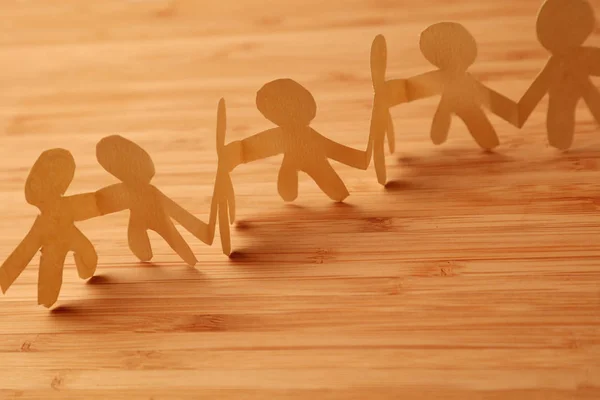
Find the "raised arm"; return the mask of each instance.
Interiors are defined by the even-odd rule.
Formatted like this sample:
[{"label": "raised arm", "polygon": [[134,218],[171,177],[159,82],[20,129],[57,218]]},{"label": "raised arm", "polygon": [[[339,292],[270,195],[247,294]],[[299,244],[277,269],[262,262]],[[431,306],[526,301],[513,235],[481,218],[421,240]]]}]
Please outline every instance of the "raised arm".
[{"label": "raised arm", "polygon": [[233,170],[236,166],[277,155],[284,151],[281,128],[273,128],[261,132],[240,141],[235,141],[230,143],[224,147],[223,151],[220,155],[221,162],[225,164],[228,170]]},{"label": "raised arm", "polygon": [[548,91],[550,86],[552,83],[557,66],[553,58],[550,59],[520,100],[518,104],[518,126],[522,127],[541,100]]},{"label": "raised arm", "polygon": [[43,227],[39,217],[37,217],[32,227],[21,242],[5,261],[0,268],[0,288],[4,294],[22,272],[32,259],[40,248],[42,244],[42,231]]},{"label": "raised arm", "polygon": [[213,237],[209,233],[209,228],[207,224],[197,218],[174,201],[159,191],[159,194],[163,202],[166,211],[169,215],[189,232],[206,244],[211,245],[213,241]]},{"label": "raised arm", "polygon": [[96,202],[100,215],[104,215],[121,211],[130,208],[130,204],[128,191],[124,183],[113,184],[95,192]]}]

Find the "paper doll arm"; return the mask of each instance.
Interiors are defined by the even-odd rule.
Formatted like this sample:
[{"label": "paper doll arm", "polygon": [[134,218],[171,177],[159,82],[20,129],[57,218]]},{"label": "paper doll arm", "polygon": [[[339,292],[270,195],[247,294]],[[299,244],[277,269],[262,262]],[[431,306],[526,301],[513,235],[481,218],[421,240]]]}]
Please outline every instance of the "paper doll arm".
[{"label": "paper doll arm", "polygon": [[595,76],[600,76],[600,48],[585,47],[583,50],[585,53],[585,58],[587,66],[587,70],[590,75]]},{"label": "paper doll arm", "polygon": [[218,189],[217,182],[215,182],[215,186],[213,190],[213,196],[211,202],[210,212],[208,226],[208,235],[211,240],[214,240],[215,231],[218,212],[219,206],[219,199],[217,193]]},{"label": "paper doll arm", "polygon": [[519,127],[519,108],[517,103],[500,93],[484,85],[480,81],[475,81],[479,88],[483,101],[483,105],[489,109],[493,113],[513,125]]},{"label": "paper doll arm", "polygon": [[212,244],[212,239],[209,235],[208,225],[200,220],[164,194],[159,192],[167,212],[171,217],[201,241],[207,244]]},{"label": "paper doll arm", "polygon": [[363,151],[352,148],[333,141],[313,130],[313,132],[318,138],[320,147],[325,150],[327,157],[344,164],[359,169],[366,170],[371,159],[372,147],[372,140],[369,140],[367,150]]},{"label": "paper doll arm", "polygon": [[393,80],[389,80],[384,83],[382,94],[376,93],[375,96],[383,96],[384,98],[383,102],[389,107],[392,107],[397,105],[408,101],[407,96],[407,80],[403,79],[397,79]]},{"label": "paper doll arm", "polygon": [[443,86],[444,86],[442,73],[436,70],[412,77],[406,80],[406,97],[409,102],[433,96],[439,94],[443,91]]},{"label": "paper doll arm", "polygon": [[401,103],[413,101],[433,96],[442,92],[443,88],[443,81],[441,71],[431,71],[429,72],[406,79],[389,80],[385,82],[384,96],[390,108]]},{"label": "paper doll arm", "polygon": [[4,294],[29,263],[41,247],[42,243],[42,223],[37,217],[32,227],[23,240],[4,262],[0,268],[0,288]]},{"label": "paper doll arm", "polygon": [[520,100],[518,104],[518,116],[519,122],[518,126],[522,127],[541,100],[548,91],[553,77],[556,66],[552,58],[551,58],[539,74]]},{"label": "paper doll arm", "polygon": [[130,208],[128,191],[123,183],[120,183],[108,186],[95,192],[96,202],[100,215],[104,215],[121,211]]},{"label": "paper doll arm", "polygon": [[224,150],[220,156],[227,170],[231,171],[238,165],[274,156],[283,152],[284,148],[283,144],[281,128],[273,128],[268,130],[261,132],[240,141],[234,141],[225,146]]},{"label": "paper doll arm", "polygon": [[101,215],[100,211],[97,204],[96,193],[86,193],[65,197],[63,199],[69,206],[72,211],[75,221],[81,221],[93,218]]}]

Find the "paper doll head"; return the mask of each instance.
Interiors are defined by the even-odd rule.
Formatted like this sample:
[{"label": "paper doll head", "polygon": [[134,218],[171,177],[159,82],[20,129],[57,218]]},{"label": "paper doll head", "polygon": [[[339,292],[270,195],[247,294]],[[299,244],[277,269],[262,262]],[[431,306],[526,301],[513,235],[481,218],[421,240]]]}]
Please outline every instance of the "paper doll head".
[{"label": "paper doll head", "polygon": [[73,157],[70,152],[64,149],[52,149],[43,152],[36,161],[31,169],[25,185],[25,193],[26,201],[30,204],[42,208],[48,201],[52,201],[61,197],[67,190],[74,177],[75,169],[75,162]]},{"label": "paper doll head", "polygon": [[130,183],[149,183],[155,174],[155,170],[153,162],[148,153],[134,142],[117,135],[104,137],[96,146],[96,153],[97,159],[104,169],[123,182]]},{"label": "paper doll head", "polygon": [[460,24],[452,22],[442,22],[430,26],[421,33],[420,38],[420,49],[425,58],[434,65],[443,70],[449,70],[466,71],[470,65],[474,62],[477,56],[477,46],[474,37]]},{"label": "paper doll head", "polygon": [[539,10],[536,29],[538,38],[543,47],[554,54],[563,54],[574,48],[580,47],[592,33],[595,26],[595,22],[594,11],[590,3],[586,0],[547,0]]},{"label": "paper doll head", "polygon": [[301,85],[293,80],[289,79],[279,79],[266,84],[257,92],[256,103],[258,110],[270,121],[281,127],[290,127],[307,126],[315,118],[317,109],[315,100],[311,93]]}]

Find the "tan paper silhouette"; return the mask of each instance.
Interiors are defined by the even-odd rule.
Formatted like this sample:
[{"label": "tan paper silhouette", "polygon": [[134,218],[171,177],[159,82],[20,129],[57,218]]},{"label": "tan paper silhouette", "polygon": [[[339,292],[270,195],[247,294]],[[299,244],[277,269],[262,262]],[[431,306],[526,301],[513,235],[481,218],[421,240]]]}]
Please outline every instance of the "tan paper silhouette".
[{"label": "tan paper silhouette", "polygon": [[[386,65],[386,46],[385,39],[381,34],[373,40],[371,56],[371,67],[375,90],[374,108],[383,108],[381,104],[388,108],[405,102],[409,102],[440,94],[441,100],[433,118],[431,129],[431,137],[434,144],[445,143],[450,127],[452,115],[456,115],[465,123],[476,142],[484,149],[492,149],[498,145],[499,141],[494,129],[482,108],[483,106],[515,126],[519,123],[517,104],[501,94],[485,86],[473,77],[468,70],[477,57],[477,46],[474,38],[461,24],[450,22],[441,22],[431,26],[422,32],[420,39],[420,48],[425,58],[440,69],[406,79],[387,80],[384,84],[380,83],[385,74]],[[377,166],[383,156],[383,135],[393,127],[385,111],[374,111],[371,126],[374,130],[375,152],[374,158]],[[380,183],[384,182],[384,171],[378,174]]]},{"label": "tan paper silhouette", "polygon": [[217,132],[216,136],[217,152],[219,159],[218,169],[217,173],[211,206],[209,227],[213,230],[209,233],[213,238],[217,215],[218,213],[220,234],[223,253],[227,255],[231,255],[231,242],[229,225],[235,221],[235,195],[233,185],[229,174],[231,166],[235,164],[234,160],[229,160],[227,152],[225,149],[226,120],[226,111],[225,100],[221,99],[218,105],[217,120]]},{"label": "tan paper silhouette", "polygon": [[596,23],[592,6],[585,0],[546,0],[539,10],[536,27],[538,40],[551,54],[547,63],[519,102],[519,126],[523,125],[544,96],[548,93],[549,99],[547,115],[547,133],[550,146],[566,151],[573,144],[576,106],[580,99],[584,100],[596,120],[600,123],[600,94],[590,80],[590,76],[600,76],[600,49],[581,46],[594,30]]},{"label": "tan paper silhouette", "polygon": [[310,122],[315,118],[317,109],[315,99],[309,91],[298,83],[290,79],[279,79],[266,84],[257,92],[256,103],[260,112],[278,127],[261,132],[243,140],[232,142],[225,147],[227,167],[230,171],[240,164],[266,158],[280,154],[284,154],[278,177],[278,192],[284,201],[294,201],[298,194],[298,171],[305,172],[315,181],[322,191],[335,201],[343,201],[349,194],[346,186],[330,164],[329,158],[364,171],[370,164],[372,141],[370,139],[365,152],[342,145],[323,136],[310,127]]},{"label": "tan paper silhouette", "polygon": [[41,253],[38,280],[38,303],[48,308],[56,302],[62,285],[63,268],[67,253],[73,251],[79,278],[86,279],[92,277],[96,269],[98,258],[92,243],[75,225],[75,221],[83,221],[99,215],[94,193],[89,193],[70,196],[63,196],[73,179],[75,170],[75,162],[70,152],[63,149],[51,149],[42,153],[32,167],[25,185],[25,193],[26,201],[40,209],[40,214],[23,240],[0,267],[0,286],[4,294],[41,248]]},{"label": "tan paper silhouette", "polygon": [[121,181],[96,192],[96,198],[99,211],[103,215],[129,209],[130,215],[128,230],[128,240],[131,251],[142,261],[150,261],[153,255],[147,231],[152,230],[158,233],[185,262],[192,266],[196,264],[197,260],[191,249],[177,230],[171,219],[175,220],[191,233],[206,244],[212,245],[214,228],[201,221],[158,190],[151,182],[155,172],[154,165],[149,155],[139,146],[133,142],[117,135],[104,138],[97,144],[96,153],[99,162],[105,170]]},{"label": "tan paper silhouette", "polygon": [[[395,153],[395,131],[388,104],[393,102],[389,96],[393,93],[387,93],[385,80],[387,61],[387,48],[385,39],[382,35],[378,35],[374,40],[371,49],[371,55],[370,60],[372,81],[375,95],[374,99],[370,130],[370,140],[373,140],[373,158],[378,182],[383,185],[387,182],[386,173],[384,149],[384,140],[387,132],[387,139],[390,153]],[[398,97],[394,102],[399,103],[407,101],[404,90],[399,90],[394,93]]]}]

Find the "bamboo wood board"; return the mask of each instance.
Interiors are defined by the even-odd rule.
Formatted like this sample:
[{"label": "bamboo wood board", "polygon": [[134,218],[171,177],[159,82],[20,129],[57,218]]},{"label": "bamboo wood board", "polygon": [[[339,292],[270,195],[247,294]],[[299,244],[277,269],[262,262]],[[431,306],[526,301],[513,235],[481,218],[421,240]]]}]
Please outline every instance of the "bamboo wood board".
[{"label": "bamboo wood board", "polygon": [[[56,307],[50,312],[36,303],[37,260],[0,300],[0,399],[306,399],[600,399],[600,128],[582,105],[572,149],[565,154],[547,146],[544,100],[521,131],[492,115],[501,143],[493,154],[481,152],[460,121],[455,120],[447,143],[437,148],[428,139],[437,98],[393,108],[398,153],[387,157],[389,185],[382,189],[372,166],[365,172],[335,164],[351,194],[344,204],[334,204],[305,176],[301,176],[299,199],[284,205],[276,192],[279,157],[239,167],[232,174],[237,196],[237,221],[232,230],[233,258],[224,257],[218,244],[210,248],[182,230],[198,259],[197,269],[186,266],[157,235],[150,235],[155,255],[152,265],[138,263],[127,247],[127,212],[77,224],[96,246],[99,257],[98,275],[88,282],[78,279],[72,256],[66,262],[63,288]],[[227,141],[237,140],[271,127],[254,106],[256,91],[270,80],[289,76],[311,89],[319,108],[313,126],[325,136],[361,150],[367,143],[373,91],[369,67],[370,44],[378,33],[387,36],[389,78],[411,77],[431,68],[418,49],[418,34],[430,24],[448,19],[462,23],[478,41],[479,56],[471,71],[485,84],[516,101],[544,65],[548,55],[535,38],[535,16],[541,2],[531,0],[321,1],[147,1],[5,0],[0,8],[0,256],[4,259],[28,231],[38,211],[24,201],[23,187],[29,169],[42,151],[60,146],[72,151],[78,168],[68,193],[92,191],[115,182],[95,161],[95,144],[103,137],[117,133],[137,142],[151,154],[156,166],[155,186],[206,222],[217,164],[215,145],[216,106],[221,97],[227,98]],[[598,33],[587,44],[600,46]],[[592,2],[600,18],[600,3]]]}]

